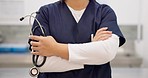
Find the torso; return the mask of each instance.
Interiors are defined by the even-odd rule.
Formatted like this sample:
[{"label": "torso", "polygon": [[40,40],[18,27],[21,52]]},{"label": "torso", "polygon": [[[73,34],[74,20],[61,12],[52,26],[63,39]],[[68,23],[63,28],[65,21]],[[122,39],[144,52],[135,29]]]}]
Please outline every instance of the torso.
[{"label": "torso", "polygon": [[[90,2],[83,15],[78,23],[76,22],[67,6],[66,5],[65,3],[57,2],[56,3],[44,6],[46,7],[44,8],[48,8],[49,13],[48,18],[49,16],[49,25],[50,33],[58,42],[63,43],[73,43],[71,44],[80,43],[86,43],[91,41],[91,36],[92,32],[94,34],[99,27],[99,26],[101,22],[101,17],[97,17],[96,19],[96,15],[99,15],[101,14],[101,5],[96,2]],[[84,69],[72,70],[64,72],[60,72],[40,73],[39,78],[45,77],[46,78],[48,75],[48,78],[111,78],[111,71],[110,64],[108,63],[101,65],[86,65],[85,64]],[[96,20],[97,18],[97,22],[96,24]],[[99,12],[96,12],[97,11]]]}]

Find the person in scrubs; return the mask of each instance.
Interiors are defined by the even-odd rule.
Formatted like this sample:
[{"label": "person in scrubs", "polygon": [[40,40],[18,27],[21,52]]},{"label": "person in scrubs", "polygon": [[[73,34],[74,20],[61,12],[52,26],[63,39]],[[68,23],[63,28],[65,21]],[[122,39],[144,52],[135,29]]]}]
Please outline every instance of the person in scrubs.
[{"label": "person in scrubs", "polygon": [[[117,19],[115,14],[112,8],[107,5],[103,4],[100,4],[94,0],[61,0],[54,3],[42,6],[39,10],[39,14],[37,14],[36,18],[38,19],[46,32],[48,36],[44,37],[40,35],[42,35],[39,29],[37,32],[36,30],[35,35],[30,35],[30,40],[29,42],[31,46],[30,49],[38,52],[30,52],[35,55],[46,56],[48,57],[45,64],[41,67],[38,69],[40,69],[40,73],[37,78],[111,78],[111,72],[110,61],[113,60],[116,55],[117,51],[117,49],[125,43],[125,39],[120,30],[117,23]],[[33,28],[38,24],[35,20],[34,23]]]}]

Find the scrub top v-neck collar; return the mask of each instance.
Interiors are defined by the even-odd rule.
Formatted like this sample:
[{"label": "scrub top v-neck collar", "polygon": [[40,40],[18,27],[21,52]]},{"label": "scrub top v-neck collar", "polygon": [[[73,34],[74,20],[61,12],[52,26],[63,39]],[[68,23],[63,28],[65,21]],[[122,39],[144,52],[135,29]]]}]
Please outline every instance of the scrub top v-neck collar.
[{"label": "scrub top v-neck collar", "polygon": [[[88,5],[87,5],[86,9],[83,14],[81,18],[77,24],[77,22],[73,16],[70,10],[65,2],[62,2],[60,7],[62,7],[58,10],[60,10],[60,13],[59,13],[61,17],[61,24],[63,24],[59,26],[63,26],[65,30],[66,31],[70,31],[71,33],[72,36],[73,34],[74,43],[81,43],[90,42],[91,40],[91,34],[95,32],[93,31],[94,27],[95,23],[94,25],[95,16],[96,12],[95,14],[95,4],[94,2],[90,0]],[[87,35],[85,37],[81,36],[83,35]]]},{"label": "scrub top v-neck collar", "polygon": [[87,9],[85,8],[81,10],[75,10],[71,7],[68,5],[67,5],[72,14],[75,19],[77,23],[79,22],[81,18],[84,13],[84,11]]},{"label": "scrub top v-neck collar", "polygon": [[[69,8],[67,4],[64,2],[63,3],[67,11],[70,16],[70,18],[72,18],[73,22],[74,20],[77,25],[78,25],[84,21],[84,20],[88,20],[86,19],[84,19],[88,16],[85,14],[89,12],[91,7],[90,8],[91,2],[90,0],[86,8],[79,21],[77,22],[72,14],[72,13]],[[88,12],[88,10],[89,10],[89,11]]]}]

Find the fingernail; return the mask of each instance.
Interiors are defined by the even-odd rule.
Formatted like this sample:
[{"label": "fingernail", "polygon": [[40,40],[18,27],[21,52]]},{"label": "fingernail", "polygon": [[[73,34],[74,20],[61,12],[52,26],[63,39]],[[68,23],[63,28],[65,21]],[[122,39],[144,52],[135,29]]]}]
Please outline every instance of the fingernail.
[{"label": "fingernail", "polygon": [[31,46],[33,42],[34,41],[30,41]]},{"label": "fingernail", "polygon": [[34,52],[31,52],[31,54],[34,54]]},{"label": "fingernail", "polygon": [[28,37],[30,38],[30,34]]},{"label": "fingernail", "polygon": [[108,29],[108,27],[103,27],[106,29]]}]

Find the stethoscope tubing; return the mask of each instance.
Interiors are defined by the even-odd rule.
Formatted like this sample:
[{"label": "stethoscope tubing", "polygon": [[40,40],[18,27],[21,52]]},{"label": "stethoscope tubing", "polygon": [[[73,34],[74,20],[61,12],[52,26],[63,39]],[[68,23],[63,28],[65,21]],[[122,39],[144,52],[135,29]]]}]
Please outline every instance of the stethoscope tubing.
[{"label": "stethoscope tubing", "polygon": [[[34,19],[37,23],[38,25],[34,27],[35,28],[31,27],[34,28],[30,30],[30,35],[34,35],[35,30],[39,27],[41,31],[43,36],[46,36],[44,27],[43,27],[37,18],[32,15],[35,14],[39,14],[39,12],[34,12],[29,15],[23,16],[25,17],[20,18],[20,21],[24,20],[26,17],[29,17],[29,26],[33,26],[32,25],[31,22],[31,18],[35,18]],[[45,64],[47,57],[45,56],[43,56],[43,61],[39,64],[38,65],[38,60],[40,56],[38,55],[32,55],[32,59],[33,65],[37,67],[41,67]],[[34,50],[34,52],[35,52],[35,51]]]}]

